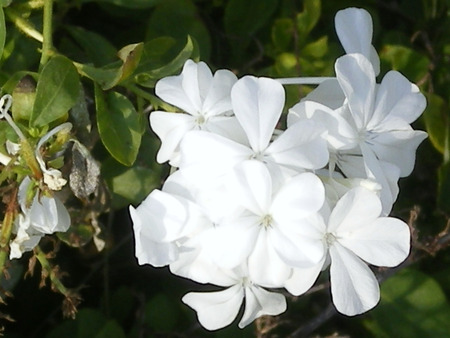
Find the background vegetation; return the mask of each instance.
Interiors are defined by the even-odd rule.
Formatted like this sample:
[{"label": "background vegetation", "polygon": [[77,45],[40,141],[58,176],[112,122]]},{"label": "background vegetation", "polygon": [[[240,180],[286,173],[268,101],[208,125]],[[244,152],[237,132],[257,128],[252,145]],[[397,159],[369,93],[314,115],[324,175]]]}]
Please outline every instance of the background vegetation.
[{"label": "background vegetation", "polygon": [[[45,238],[40,245],[51,265],[46,267],[36,262],[37,253],[27,253],[21,259],[10,262],[1,283],[7,304],[1,305],[6,337],[250,337],[301,336],[450,337],[450,221],[450,109],[450,0],[339,0],[335,1],[297,0],[56,0],[51,15],[53,43],[49,46],[41,46],[44,23],[43,0],[1,0],[3,9],[0,13],[0,46],[4,45],[0,66],[1,92],[12,94],[15,101],[13,115],[31,135],[41,135],[47,128],[68,120],[73,123],[77,138],[89,149],[101,168],[100,180],[93,193],[87,194],[65,191],[65,204],[71,210],[73,224],[69,234]],[[168,172],[168,167],[157,165],[154,158],[160,142],[148,127],[148,111],[166,106],[154,95],[154,84],[162,77],[178,73],[186,59],[204,60],[213,68],[230,68],[240,77],[247,74],[276,77],[305,76],[333,76],[334,60],[344,53],[334,32],[334,16],[337,10],[352,6],[365,8],[371,13],[374,23],[374,44],[381,57],[382,74],[391,69],[400,71],[419,86],[428,99],[428,108],[414,127],[429,132],[429,138],[419,147],[414,174],[400,181],[400,195],[392,214],[408,221],[413,231],[413,248],[410,258],[398,268],[377,271],[382,284],[381,304],[369,313],[351,319],[336,313],[330,301],[326,276],[306,295],[288,300],[288,312],[276,318],[262,318],[242,331],[235,325],[214,333],[207,332],[198,325],[194,312],[180,302],[182,295],[201,286],[171,275],[168,270],[136,265],[131,223],[126,208],[129,203],[137,205],[151,190],[160,186]],[[85,166],[77,165],[74,157],[66,155],[66,174],[75,170],[86,182],[96,176]],[[288,108],[313,88],[304,86],[288,86]],[[12,135],[3,120],[0,124],[0,142]],[[93,237],[105,240],[106,247],[98,253]],[[62,89],[71,95],[50,99],[50,94]],[[60,279],[67,289],[64,293],[55,283]],[[97,223],[103,232],[94,237]],[[52,108],[43,114],[40,107]]]}]

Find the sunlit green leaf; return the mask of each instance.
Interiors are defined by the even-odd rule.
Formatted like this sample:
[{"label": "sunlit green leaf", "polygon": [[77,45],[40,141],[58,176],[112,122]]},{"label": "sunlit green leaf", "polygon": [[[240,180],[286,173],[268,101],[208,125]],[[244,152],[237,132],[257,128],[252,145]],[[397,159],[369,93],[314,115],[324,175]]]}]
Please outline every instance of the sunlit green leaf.
[{"label": "sunlit green leaf", "polygon": [[37,127],[41,127],[47,125],[52,122],[67,115],[69,110],[76,103],[80,90],[80,86],[79,77],[76,69],[70,60],[62,56],[55,56],[49,60],[43,69],[38,81],[36,91],[36,97],[34,106],[30,121],[30,126]]},{"label": "sunlit green leaf", "polygon": [[407,47],[399,45],[385,45],[379,53],[381,61],[388,63],[390,69],[396,70],[402,72],[407,78],[413,82],[417,82],[423,79],[423,77],[428,73],[428,66],[430,62],[427,57]]},{"label": "sunlit green leaf", "polygon": [[423,273],[412,269],[408,269],[399,272],[381,285],[381,302],[371,313],[373,320],[365,322],[368,329],[377,337],[407,337],[412,338],[435,337],[447,337],[450,330],[450,306],[440,286],[435,280]]},{"label": "sunlit green leaf", "polygon": [[447,136],[447,130],[449,127],[449,118],[450,116],[447,104],[446,103],[443,98],[435,94],[429,93],[427,96],[427,106],[425,110],[423,115],[426,127],[426,130],[433,145],[439,152],[444,153],[446,140]]},{"label": "sunlit green leaf", "polygon": [[328,51],[328,37],[324,36],[315,41],[308,44],[302,49],[301,53],[303,56],[307,56],[315,58],[321,58],[325,56]]},{"label": "sunlit green leaf", "polygon": [[303,43],[308,35],[316,25],[320,17],[321,11],[321,0],[305,0],[303,3],[303,10],[301,13],[297,14],[296,21],[298,33],[298,38],[300,43]]},{"label": "sunlit green leaf", "polygon": [[272,40],[276,48],[280,51],[286,51],[293,39],[294,33],[294,23],[292,19],[288,18],[283,18],[276,20],[272,28]]},{"label": "sunlit green leaf", "polygon": [[3,7],[0,7],[0,58],[3,54],[4,46],[5,46],[6,34],[6,30],[5,19],[3,9]]},{"label": "sunlit green leaf", "polygon": [[127,166],[131,166],[135,161],[141,141],[141,128],[138,115],[132,103],[122,94],[115,92],[104,93],[96,85],[95,92],[97,119],[97,125],[101,139],[105,147],[116,160]]}]

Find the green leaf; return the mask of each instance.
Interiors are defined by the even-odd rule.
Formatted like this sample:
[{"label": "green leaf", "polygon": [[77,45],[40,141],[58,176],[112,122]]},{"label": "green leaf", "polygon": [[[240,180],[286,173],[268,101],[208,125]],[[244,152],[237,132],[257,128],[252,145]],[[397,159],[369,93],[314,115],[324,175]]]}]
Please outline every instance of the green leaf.
[{"label": "green leaf", "polygon": [[365,322],[365,326],[377,337],[405,337],[412,338],[435,337],[447,337],[450,330],[450,306],[446,299],[445,295],[440,286],[436,281],[427,275],[418,271],[410,269],[405,269],[389,279],[381,285],[381,302],[371,313],[373,320]]},{"label": "green leaf", "polygon": [[143,86],[153,88],[156,82],[156,81],[166,76],[173,75],[182,67],[186,60],[190,58],[194,52],[195,48],[194,44],[191,38],[188,36],[186,44],[180,50],[178,45],[174,39],[169,37],[158,38],[149,42],[145,43],[141,61],[135,73],[135,79],[137,83]]},{"label": "green leaf", "polygon": [[151,40],[163,36],[169,36],[178,41],[185,41],[188,35],[197,41],[199,46],[202,59],[208,60],[211,48],[211,41],[209,32],[202,21],[196,6],[192,0],[164,0],[154,10],[149,20],[147,29],[146,40]]},{"label": "green leaf", "polygon": [[65,28],[76,42],[83,49],[86,54],[90,63],[91,61],[96,66],[102,66],[113,62],[117,59],[116,57],[117,51],[115,47],[107,40],[102,36],[98,34],[84,29],[80,27],[72,26],[66,26]]},{"label": "green leaf", "polygon": [[17,121],[24,120],[28,125],[28,121],[29,121],[32,114],[33,109],[36,96],[36,83],[33,77],[29,75],[25,75],[17,84],[12,93],[12,97],[14,104],[11,108],[12,115],[14,120]]},{"label": "green leaf", "polygon": [[438,95],[431,93],[427,93],[427,106],[424,112],[423,117],[425,122],[426,130],[433,145],[438,151],[444,154],[446,143],[448,125],[449,121],[448,107],[444,99]]},{"label": "green leaf", "polygon": [[3,7],[0,7],[0,58],[2,57],[6,39],[6,30],[5,19],[3,9]]},{"label": "green leaf", "polygon": [[440,209],[446,213],[450,213],[450,161],[442,164],[438,171],[438,192],[437,201]]},{"label": "green leaf", "polygon": [[87,64],[77,64],[78,70],[82,75],[89,78],[101,86],[105,90],[110,89],[117,85],[121,82],[127,80],[135,71],[139,63],[144,47],[143,43],[139,43],[137,44],[127,45],[118,52],[118,57],[122,60],[117,62],[112,63],[101,68],[97,68]]},{"label": "green leaf", "polygon": [[161,180],[160,173],[152,169],[140,165],[136,165],[130,168],[119,165],[119,164],[111,159],[102,163],[102,176],[107,183],[112,193],[112,206],[116,209],[124,207],[130,204],[138,204],[154,189],[159,187]]},{"label": "green leaf", "polygon": [[402,72],[407,78],[414,82],[420,81],[428,72],[428,67],[430,63],[427,57],[409,48],[399,45],[385,45],[380,52],[380,60],[389,64],[392,69]]},{"label": "green leaf", "polygon": [[38,81],[36,91],[36,97],[30,121],[30,126],[35,127],[41,127],[49,124],[52,122],[65,116],[77,100],[80,90],[80,86],[79,77],[76,69],[70,60],[62,56],[54,56],[44,67]]},{"label": "green leaf", "polygon": [[321,0],[305,0],[303,10],[301,13],[297,14],[296,21],[298,33],[298,36],[300,44],[303,44],[309,34],[316,25],[320,17],[321,11]]},{"label": "green leaf", "polygon": [[270,18],[278,6],[278,0],[248,0],[244,1],[240,0],[230,0],[225,8],[224,21],[225,30],[229,34],[236,37],[250,36],[263,26]]},{"label": "green leaf", "polygon": [[117,161],[127,166],[131,166],[134,162],[138,153],[141,141],[141,128],[138,115],[132,103],[123,95],[116,92],[110,92],[105,95],[98,86],[95,86],[95,94],[97,117],[97,124],[101,140],[108,151]]},{"label": "green leaf", "polygon": [[294,23],[292,19],[286,18],[283,18],[276,20],[272,28],[271,37],[272,35],[272,40],[276,48],[280,51],[287,51],[293,39],[294,33]]},{"label": "green leaf", "polygon": [[304,56],[306,56],[314,58],[321,58],[325,56],[327,54],[328,50],[328,37],[324,36],[313,42],[308,44],[302,49],[301,54]]},{"label": "green leaf", "polygon": [[110,4],[122,7],[133,9],[145,9],[153,7],[157,4],[164,0],[82,0],[80,1],[84,3],[93,2],[101,2]]}]

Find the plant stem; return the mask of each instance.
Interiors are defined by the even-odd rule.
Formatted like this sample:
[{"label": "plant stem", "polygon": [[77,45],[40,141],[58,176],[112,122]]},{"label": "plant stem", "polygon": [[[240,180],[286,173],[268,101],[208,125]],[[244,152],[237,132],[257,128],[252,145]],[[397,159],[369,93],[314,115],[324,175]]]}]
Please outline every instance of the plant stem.
[{"label": "plant stem", "polygon": [[42,269],[46,271],[47,272],[50,279],[53,287],[66,297],[70,296],[70,291],[63,285],[55,271],[50,264],[50,263],[47,258],[45,253],[41,250],[39,246],[36,246],[34,250],[35,254],[36,257],[41,265]]},{"label": "plant stem", "polygon": [[0,237],[0,277],[3,276],[3,271],[7,256],[10,250],[9,245],[12,230],[17,206],[16,200],[17,196],[17,189],[15,189],[11,196],[11,198],[7,206],[1,230]]},{"label": "plant stem", "polygon": [[11,8],[9,7],[5,9],[5,13],[7,17],[11,20],[18,29],[28,36],[42,43],[44,39],[43,38],[42,34],[33,27],[33,25],[23,18],[15,11]]},{"label": "plant stem", "polygon": [[53,46],[52,39],[52,30],[53,8],[53,0],[45,0],[44,4],[43,15],[43,41],[41,59],[40,64],[42,68],[46,63],[50,57]]},{"label": "plant stem", "polygon": [[294,78],[276,78],[277,81],[284,85],[299,85],[303,84],[308,85],[317,85],[327,80],[334,79],[336,79],[333,77],[298,77]]}]

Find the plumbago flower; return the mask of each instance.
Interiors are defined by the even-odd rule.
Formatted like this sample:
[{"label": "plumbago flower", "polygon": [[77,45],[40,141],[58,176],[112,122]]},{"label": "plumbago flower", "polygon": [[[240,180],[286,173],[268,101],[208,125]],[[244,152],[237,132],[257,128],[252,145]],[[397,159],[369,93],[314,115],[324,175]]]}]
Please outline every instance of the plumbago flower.
[{"label": "plumbago flower", "polygon": [[230,70],[219,70],[213,75],[207,65],[203,62],[197,63],[187,60],[180,75],[163,78],[157,84],[155,90],[157,95],[166,102],[181,109],[186,113],[175,114],[162,111],[155,111],[150,114],[150,125],[161,140],[162,144],[157,156],[157,162],[162,163],[168,161],[173,166],[178,166],[179,158],[179,144],[188,130],[206,130],[241,139],[236,121],[230,114],[231,108],[230,91],[237,78]]},{"label": "plumbago flower", "polygon": [[[372,22],[369,14],[362,9],[350,8],[336,14],[336,31],[347,54],[335,61],[336,78],[325,81],[288,112],[286,130],[278,129],[285,104],[285,92],[281,83],[293,83],[296,79],[287,81],[247,76],[237,79],[229,71],[219,70],[213,75],[205,64],[187,61],[180,75],[162,79],[156,86],[156,94],[187,113],[153,112],[150,117],[151,126],[162,141],[158,162],[168,161],[178,168],[167,179],[161,190],[155,190],[137,207],[130,206],[138,263],[159,267],[168,266],[173,274],[201,283],[218,286],[217,291],[188,293],[181,300],[196,311],[200,322],[207,330],[216,330],[232,323],[243,306],[243,315],[238,325],[243,328],[261,315],[278,315],[286,310],[286,300],[280,288],[298,297],[312,287],[322,270],[329,269],[332,300],[338,312],[351,316],[368,311],[378,303],[380,296],[377,280],[369,265],[391,268],[401,263],[409,253],[410,232],[407,223],[388,216],[398,193],[397,179],[409,175],[413,169],[416,149],[426,136],[424,132],[412,130],[410,124],[420,116],[426,103],[418,88],[397,71],[388,72],[378,85],[379,58],[372,44]],[[307,84],[308,78],[297,81]]]},{"label": "plumbago flower", "polygon": [[[12,231],[15,236],[10,243],[10,259],[20,258],[24,253],[33,249],[39,242],[43,236],[57,232],[63,232],[67,231],[71,223],[70,216],[64,205],[53,192],[59,190],[68,182],[62,176],[61,172],[56,169],[47,167],[41,153],[41,149],[52,136],[63,133],[68,134],[73,126],[69,123],[64,123],[47,132],[37,143],[37,145],[33,152],[23,155],[26,162],[28,157],[37,163],[34,169],[42,176],[41,180],[30,176],[25,176],[19,186],[18,197],[21,213],[16,217]],[[7,150],[13,155],[20,157],[22,156],[21,151],[24,145],[29,147],[28,141],[22,132],[12,119],[8,112],[12,104],[12,97],[9,95],[4,95],[0,100],[0,118],[4,118],[16,133],[20,140],[21,144],[14,144],[11,142],[7,142]],[[11,159],[9,156],[3,154],[0,158],[2,164],[6,165],[10,163]]]}]

